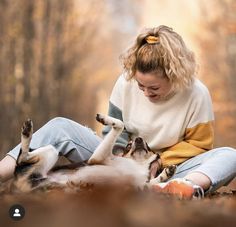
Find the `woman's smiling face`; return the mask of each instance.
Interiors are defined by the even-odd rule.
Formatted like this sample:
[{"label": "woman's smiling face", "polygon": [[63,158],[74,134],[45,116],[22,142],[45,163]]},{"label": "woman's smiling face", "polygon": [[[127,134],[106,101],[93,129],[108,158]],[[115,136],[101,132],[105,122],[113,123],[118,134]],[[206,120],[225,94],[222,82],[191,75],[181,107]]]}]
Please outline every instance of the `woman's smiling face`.
[{"label": "woman's smiling face", "polygon": [[140,71],[136,71],[135,76],[135,78],[138,84],[139,89],[143,91],[145,96],[149,99],[150,102],[157,103],[155,102],[166,100],[170,93],[171,89],[171,85],[168,79],[164,74],[164,72],[160,71],[153,73],[141,73]]}]

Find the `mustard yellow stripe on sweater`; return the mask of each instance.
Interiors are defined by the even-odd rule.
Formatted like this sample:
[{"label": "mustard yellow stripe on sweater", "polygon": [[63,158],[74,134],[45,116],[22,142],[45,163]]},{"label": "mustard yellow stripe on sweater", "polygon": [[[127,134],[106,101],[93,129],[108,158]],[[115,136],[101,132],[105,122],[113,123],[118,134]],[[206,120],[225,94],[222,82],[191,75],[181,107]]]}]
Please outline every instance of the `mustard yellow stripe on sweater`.
[{"label": "mustard yellow stripe on sweater", "polygon": [[197,155],[213,148],[214,133],[213,126],[213,121],[210,121],[206,123],[201,123],[192,128],[187,128],[184,135],[183,141],[180,142],[168,148],[161,154],[161,158],[163,166],[166,166],[172,164],[179,164],[187,160],[188,159]]}]

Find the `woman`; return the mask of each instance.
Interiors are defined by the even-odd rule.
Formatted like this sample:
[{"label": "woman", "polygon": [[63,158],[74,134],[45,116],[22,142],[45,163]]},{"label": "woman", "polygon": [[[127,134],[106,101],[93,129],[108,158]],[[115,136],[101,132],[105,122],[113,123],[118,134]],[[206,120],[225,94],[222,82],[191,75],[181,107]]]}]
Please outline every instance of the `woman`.
[{"label": "woman", "polygon": [[[160,153],[162,163],[153,163],[151,170],[152,176],[160,168],[170,164],[178,165],[176,173],[169,182],[160,184],[155,187],[157,191],[176,194],[185,197],[190,189],[191,193],[190,197],[194,195],[194,188],[202,188],[205,193],[212,192],[231,181],[236,175],[236,151],[228,147],[213,149],[213,123],[214,119],[211,99],[208,91],[204,84],[195,78],[196,70],[196,65],[194,54],[188,49],[180,36],[170,28],[166,26],[160,26],[155,28],[147,29],[137,37],[135,43],[122,57],[124,72],[118,79],[111,94],[109,105],[109,115],[121,119],[125,125],[125,129],[117,141],[115,151],[122,151],[130,138],[137,136],[143,137],[154,152]],[[70,120],[62,118],[56,118],[49,122],[35,133],[33,137],[31,147],[35,148],[52,143],[60,154],[65,156],[72,161],[82,161],[88,159],[99,143],[101,139],[90,130]],[[12,175],[19,149],[19,144],[0,163],[0,173],[3,179]],[[104,136],[108,132],[109,128],[105,127],[103,131]]]}]

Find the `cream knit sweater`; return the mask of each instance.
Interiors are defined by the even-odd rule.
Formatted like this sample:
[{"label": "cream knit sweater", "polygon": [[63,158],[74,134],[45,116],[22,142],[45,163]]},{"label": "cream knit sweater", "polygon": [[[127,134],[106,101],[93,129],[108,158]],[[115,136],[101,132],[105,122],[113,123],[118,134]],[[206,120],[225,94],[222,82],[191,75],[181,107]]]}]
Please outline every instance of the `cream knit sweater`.
[{"label": "cream knit sweater", "polygon": [[110,99],[110,108],[109,112],[114,114],[110,114],[123,120],[127,133],[132,137],[140,136],[145,139],[149,146],[154,152],[158,152],[161,154],[162,162],[164,166],[171,164],[178,164],[207,150],[212,149],[213,145],[213,123],[214,117],[212,109],[212,104],[210,95],[205,85],[196,78],[191,89],[187,89],[182,92],[176,93],[173,97],[168,100],[155,103],[150,102],[144,95],[142,90],[138,89],[138,85],[135,80],[127,81],[122,74],[118,79],[113,89]]}]

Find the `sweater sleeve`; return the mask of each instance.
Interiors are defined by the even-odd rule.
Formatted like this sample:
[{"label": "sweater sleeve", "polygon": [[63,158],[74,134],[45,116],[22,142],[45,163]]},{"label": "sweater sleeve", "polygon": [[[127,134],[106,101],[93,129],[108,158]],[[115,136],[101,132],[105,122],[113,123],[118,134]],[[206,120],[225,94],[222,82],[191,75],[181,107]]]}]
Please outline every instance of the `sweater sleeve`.
[{"label": "sweater sleeve", "polygon": [[[116,118],[122,121],[123,121],[123,116],[122,111],[124,99],[124,88],[125,80],[123,75],[121,75],[116,82],[113,88],[110,99],[109,104],[108,111],[108,115],[112,117]],[[130,134],[125,127],[123,131],[121,134],[118,138],[114,147],[113,151],[120,149],[123,150],[126,146],[128,142],[130,139]],[[103,136],[107,136],[106,135],[110,130],[111,129],[109,126],[105,126],[102,132]]]},{"label": "sweater sleeve", "polygon": [[179,164],[197,155],[209,150],[213,148],[214,134],[213,126],[214,122],[214,116],[212,108],[212,103],[210,95],[206,87],[203,87],[201,92],[196,93],[193,97],[191,106],[189,107],[189,111],[186,116],[186,121],[187,121],[183,137],[178,143],[172,146],[167,148],[161,155],[162,163],[164,167],[171,164]]},{"label": "sweater sleeve", "polygon": [[214,131],[213,130],[213,121],[210,121],[206,123],[200,123],[194,127],[186,129],[183,141],[180,142],[166,149],[161,155],[162,162],[163,166],[165,166],[173,164],[179,164],[185,161],[190,158],[202,153],[213,148]]},{"label": "sweater sleeve", "polygon": [[[130,138],[130,136],[129,132],[125,129],[124,129],[120,136],[118,138],[114,147],[116,149],[118,148],[123,149],[125,148]],[[115,118],[119,119],[119,120],[123,121],[122,112],[118,107],[113,104],[114,103],[109,102],[109,104],[108,115]],[[102,131],[103,136],[107,136],[105,135],[110,131],[111,127],[109,126],[104,126],[103,130]]]}]

